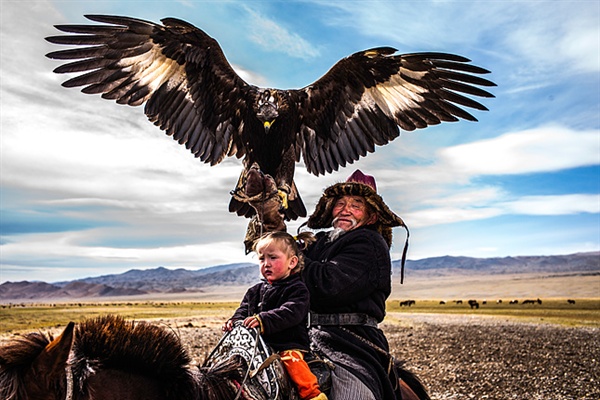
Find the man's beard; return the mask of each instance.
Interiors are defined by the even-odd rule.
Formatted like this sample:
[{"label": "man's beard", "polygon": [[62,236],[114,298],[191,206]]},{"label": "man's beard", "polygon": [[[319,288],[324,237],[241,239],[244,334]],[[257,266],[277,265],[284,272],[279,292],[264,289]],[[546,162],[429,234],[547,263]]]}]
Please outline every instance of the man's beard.
[{"label": "man's beard", "polygon": [[[343,229],[338,227],[339,228],[334,228],[332,231],[328,232],[328,238],[330,242],[332,242],[336,240],[341,236],[347,232],[355,228],[358,223],[354,218],[350,218],[351,225],[352,225],[350,229],[346,230]],[[336,225],[335,224],[339,218],[336,218],[332,221],[332,225]]]}]

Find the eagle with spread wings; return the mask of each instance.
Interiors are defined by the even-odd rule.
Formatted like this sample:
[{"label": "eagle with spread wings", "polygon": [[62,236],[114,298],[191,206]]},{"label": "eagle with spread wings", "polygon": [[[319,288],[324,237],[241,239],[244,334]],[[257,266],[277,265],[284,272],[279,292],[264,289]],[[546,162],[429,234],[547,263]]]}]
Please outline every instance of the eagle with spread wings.
[{"label": "eagle with spread wings", "polygon": [[[401,129],[410,131],[447,121],[478,120],[463,108],[487,110],[485,106],[467,96],[495,97],[483,88],[496,85],[480,76],[490,71],[470,64],[470,60],[454,54],[430,53],[397,54],[396,48],[380,47],[358,52],[342,59],[317,81],[301,89],[284,90],[258,87],[247,83],[231,67],[217,41],[195,26],[175,18],[162,18],[162,24],[122,16],[88,15],[87,19],[101,24],[79,25],[57,25],[56,29],[69,34],[45,38],[50,43],[75,46],[47,54],[48,58],[69,61],[55,69],[55,73],[74,73],[78,75],[61,84],[66,87],[83,87],[81,91],[132,106],[145,105],[144,111],[148,119],[206,163],[218,164],[227,156],[243,157],[244,169],[232,194],[242,192],[246,173],[253,167],[273,178],[284,201],[284,216],[288,220],[306,216],[306,210],[294,182],[295,163],[302,161],[310,173],[317,175],[330,173],[355,161],[398,137]],[[233,195],[229,207],[231,212],[251,217],[256,210]]]}]

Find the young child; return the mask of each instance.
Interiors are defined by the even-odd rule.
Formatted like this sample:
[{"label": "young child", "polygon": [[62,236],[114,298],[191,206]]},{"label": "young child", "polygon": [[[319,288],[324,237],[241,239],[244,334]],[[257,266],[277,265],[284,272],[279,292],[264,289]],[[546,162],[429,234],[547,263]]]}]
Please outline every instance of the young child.
[{"label": "young child", "polygon": [[[258,328],[265,342],[281,355],[282,361],[290,377],[296,385],[301,399],[326,400],[326,395],[320,391],[317,380],[304,359],[303,352],[309,351],[309,340],[306,322],[309,309],[309,292],[299,273],[303,266],[302,255],[294,238],[286,232],[274,231],[264,235],[254,244],[254,250],[258,255],[260,271],[264,281],[248,289],[239,307],[223,327],[223,331],[230,331],[235,321],[242,320],[244,325],[249,328]],[[307,242],[314,239],[311,233],[300,233],[299,240]]]}]

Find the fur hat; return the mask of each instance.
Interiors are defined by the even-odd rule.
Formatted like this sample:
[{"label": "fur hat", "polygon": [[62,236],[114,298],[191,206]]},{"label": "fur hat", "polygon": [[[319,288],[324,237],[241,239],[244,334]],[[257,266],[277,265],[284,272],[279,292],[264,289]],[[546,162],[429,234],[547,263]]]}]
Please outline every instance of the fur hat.
[{"label": "fur hat", "polygon": [[390,248],[392,241],[392,227],[403,226],[407,232],[407,237],[403,251],[402,262],[402,271],[404,266],[408,245],[408,241],[409,231],[404,221],[389,208],[377,192],[375,180],[373,176],[363,174],[360,170],[356,170],[345,182],[335,184],[325,189],[324,193],[318,202],[314,212],[309,218],[306,224],[310,229],[320,229],[331,228],[333,221],[332,211],[336,201],[341,197],[346,195],[363,197],[368,205],[377,215],[377,220],[374,225],[377,230],[382,236]]}]

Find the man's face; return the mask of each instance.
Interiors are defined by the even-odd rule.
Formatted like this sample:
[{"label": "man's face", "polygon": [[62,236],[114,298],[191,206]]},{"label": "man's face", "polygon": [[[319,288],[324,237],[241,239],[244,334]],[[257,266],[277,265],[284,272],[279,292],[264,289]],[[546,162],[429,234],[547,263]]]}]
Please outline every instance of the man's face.
[{"label": "man's face", "polygon": [[371,214],[363,197],[357,196],[344,196],[338,199],[334,205],[332,213],[333,219],[333,228],[339,228],[345,231],[349,231],[364,225],[368,225],[377,221],[377,214]]}]

